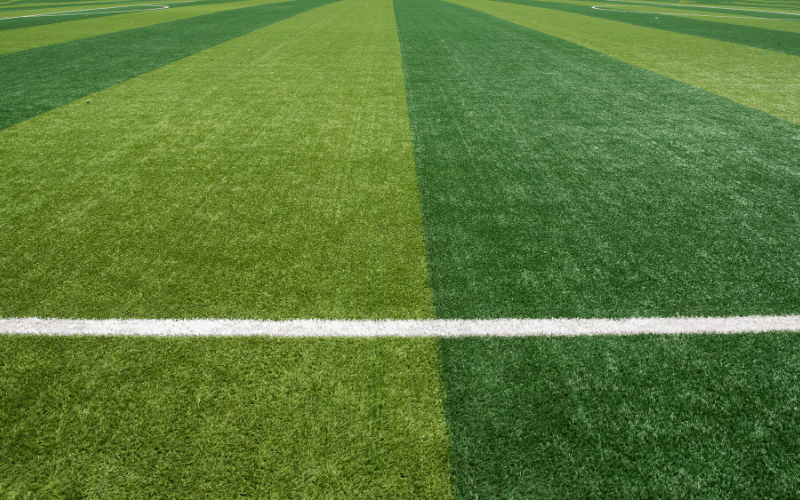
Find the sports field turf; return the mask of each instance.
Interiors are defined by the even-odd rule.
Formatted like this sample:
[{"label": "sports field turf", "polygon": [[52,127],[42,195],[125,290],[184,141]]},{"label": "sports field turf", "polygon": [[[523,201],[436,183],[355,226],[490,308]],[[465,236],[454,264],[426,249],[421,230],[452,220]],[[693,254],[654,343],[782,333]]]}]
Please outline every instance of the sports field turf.
[{"label": "sports field turf", "polygon": [[[0,318],[181,318],[377,320],[783,316],[800,315],[800,6],[795,2],[676,2],[429,0],[263,0],[154,3],[0,1]],[[719,335],[689,331],[678,335],[364,338],[0,336],[0,498],[791,498],[800,496],[800,345],[797,331]]]}]

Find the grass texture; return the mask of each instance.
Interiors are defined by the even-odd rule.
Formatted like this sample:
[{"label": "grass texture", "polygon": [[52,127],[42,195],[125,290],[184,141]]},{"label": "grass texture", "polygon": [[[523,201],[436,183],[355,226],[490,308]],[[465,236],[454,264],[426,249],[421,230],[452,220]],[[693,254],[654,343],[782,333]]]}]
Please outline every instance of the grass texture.
[{"label": "grass texture", "polygon": [[331,0],[298,0],[276,4],[269,4],[225,11],[184,19],[7,54],[0,56],[0,66],[25,70],[0,72],[0,93],[3,97],[0,113],[0,130],[98,91],[292,16],[329,2]]},{"label": "grass texture", "polygon": [[4,180],[0,186],[0,230],[7,236],[0,241],[0,316],[187,318],[426,318],[433,314],[399,50],[391,3],[379,2],[359,6],[349,2],[320,8],[214,48],[3,131],[0,136]]},{"label": "grass texture", "polygon": [[294,340],[194,338],[30,337],[0,336],[0,498],[270,498],[274,499],[453,498],[436,343],[435,339]]},{"label": "grass texture", "polygon": [[757,499],[794,498],[800,495],[800,344],[797,333],[768,334],[553,338],[468,338],[439,340],[446,394],[445,405],[452,438],[452,453],[458,498],[537,499],[613,498],[618,499],[649,498]]},{"label": "grass texture", "polygon": [[[221,2],[217,3],[195,2],[180,4],[169,4],[171,8],[157,10],[122,14],[118,13],[112,14],[113,17],[100,17],[92,16],[86,20],[79,17],[56,16],[40,18],[50,20],[53,24],[0,31],[0,54],[14,52],[122,31],[224,11],[273,3],[279,3],[278,0],[247,0],[239,2]],[[10,21],[0,21],[1,28]]]},{"label": "grass texture", "polygon": [[796,33],[800,33],[800,27],[797,22],[797,16],[800,12],[797,5],[766,7],[761,3],[748,0],[737,6],[717,4],[710,2],[703,2],[699,4],[678,3],[670,2],[666,3],[648,2],[628,2],[622,3],[611,0],[602,0],[598,3],[579,0],[559,0],[558,3],[595,7],[609,11],[631,14],[640,13],[644,15],[652,14],[651,18],[655,21],[663,15],[686,17],[709,22],[720,23]]},{"label": "grass texture", "polygon": [[[572,13],[595,18],[621,22],[636,26],[658,29],[682,34],[708,38],[774,51],[796,56],[800,55],[800,34],[779,30],[742,25],[737,25],[683,16],[675,16],[660,14],[645,15],[619,11],[592,9],[593,3],[584,3],[578,4],[570,1],[552,2],[536,0],[509,0],[509,2]],[[619,2],[601,2],[605,6],[619,9]],[[798,12],[796,4],[791,11]]]},{"label": "grass texture", "polygon": [[626,62],[708,91],[800,125],[800,58],[746,46],[654,29],[621,24],[615,21],[588,18],[581,15],[552,10],[484,0],[454,0],[453,2],[586,47]]},{"label": "grass texture", "polygon": [[564,41],[448,2],[395,1],[401,43],[437,318],[701,316],[796,313],[800,308],[798,272],[800,227],[799,183],[800,127]]}]

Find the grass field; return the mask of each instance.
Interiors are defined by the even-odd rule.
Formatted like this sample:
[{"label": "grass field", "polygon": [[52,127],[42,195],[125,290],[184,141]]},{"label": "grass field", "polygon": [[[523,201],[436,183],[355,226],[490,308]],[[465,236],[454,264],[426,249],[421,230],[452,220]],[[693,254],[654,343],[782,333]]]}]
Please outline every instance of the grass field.
[{"label": "grass field", "polygon": [[796,1],[683,2],[428,0],[259,0],[162,3],[2,0],[0,18],[0,319],[88,319],[360,320],[352,326],[369,337],[371,320],[419,320],[422,337],[322,338],[156,336],[32,335],[17,330],[0,337],[0,498],[791,498],[800,496],[800,330],[725,334],[702,333],[575,336],[462,336],[431,320],[596,319],[773,316],[796,319],[800,310],[800,8]]}]

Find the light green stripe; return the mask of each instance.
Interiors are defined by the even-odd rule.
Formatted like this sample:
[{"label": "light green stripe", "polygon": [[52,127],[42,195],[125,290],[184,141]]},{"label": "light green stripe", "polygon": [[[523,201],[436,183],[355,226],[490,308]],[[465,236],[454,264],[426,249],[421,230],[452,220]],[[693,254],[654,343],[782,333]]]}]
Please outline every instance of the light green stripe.
[{"label": "light green stripe", "polygon": [[391,3],[383,1],[332,4],[228,42],[0,132],[0,148],[5,182],[0,187],[0,223],[5,236],[0,245],[0,316],[102,317],[358,318],[428,318],[433,312],[398,41]]},{"label": "light green stripe", "polygon": [[0,490],[11,498],[55,498],[320,499],[449,499],[452,495],[436,341],[432,339],[287,339],[71,338],[0,336],[0,379],[3,383],[0,400]]},{"label": "light green stripe", "polygon": [[800,57],[698,37],[640,27],[627,24],[545,9],[485,0],[447,0],[589,48],[626,62],[711,92],[800,125]]},{"label": "light green stripe", "polygon": [[[228,10],[280,2],[286,0],[248,0],[244,1],[184,7],[117,15],[88,19],[73,20],[74,18],[64,17],[64,22],[33,27],[0,31],[0,54],[8,53],[121,31]],[[82,8],[73,6],[62,10],[76,10]],[[42,13],[41,9],[30,13]],[[12,17],[3,13],[0,17]]]}]

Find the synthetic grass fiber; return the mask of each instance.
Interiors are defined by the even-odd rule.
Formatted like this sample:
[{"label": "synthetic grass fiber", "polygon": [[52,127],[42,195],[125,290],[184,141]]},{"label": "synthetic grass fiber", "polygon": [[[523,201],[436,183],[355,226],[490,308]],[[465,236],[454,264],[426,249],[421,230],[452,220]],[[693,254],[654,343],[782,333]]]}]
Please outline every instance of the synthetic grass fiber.
[{"label": "synthetic grass fiber", "polygon": [[0,55],[0,67],[25,69],[0,73],[0,93],[3,97],[0,109],[0,130],[90,94],[276,22],[329,2],[331,0],[294,0],[289,2],[254,6],[209,14],[27,50]]},{"label": "synthetic grass fiber", "polygon": [[398,0],[395,5],[404,66],[436,313],[441,318],[717,316],[796,313],[800,308],[800,246],[800,178],[796,159],[800,156],[800,127],[564,41],[451,3]]},{"label": "synthetic grass fiber", "polygon": [[[604,1],[579,5],[572,2],[551,2],[535,0],[508,0],[508,3],[516,3],[583,15],[589,17],[611,20],[633,25],[729,42],[800,56],[800,34],[778,30],[738,25],[680,16],[674,16],[657,13],[649,15],[628,12],[593,9],[592,5],[600,5],[618,8],[621,3]],[[798,12],[796,4],[791,11]]]},{"label": "synthetic grass fiber", "polygon": [[446,411],[452,438],[452,457],[458,498],[517,499],[749,498],[753,499],[796,498],[800,493],[800,344],[797,332],[722,336],[711,335],[553,338],[548,337],[440,339],[440,352],[446,392]]},{"label": "synthetic grass fiber", "polygon": [[157,24],[221,11],[279,2],[275,0],[247,0],[239,2],[220,2],[216,3],[196,2],[177,4],[166,4],[171,8],[157,10],[115,15],[111,18],[93,19],[72,19],[63,17],[54,25],[0,31],[0,54],[13,52],[85,38]]},{"label": "synthetic grass fiber", "polygon": [[[170,13],[163,12],[159,14],[169,20],[179,19],[195,15],[199,11],[206,13],[237,8],[237,4],[276,3],[271,1],[253,2],[243,2],[236,0],[201,0],[197,1],[177,0],[175,1],[149,3],[138,1],[107,3],[80,3],[70,4],[30,3],[18,4],[13,7],[0,8],[0,31],[57,24],[72,23],[112,16],[123,16],[113,20],[103,19],[100,24],[114,25],[132,19],[143,17],[147,18],[151,15],[137,16],[130,15],[151,12],[155,10],[170,10]],[[36,30],[43,34],[48,30]],[[84,21],[76,25],[87,25]],[[61,27],[55,27],[57,31]]]},{"label": "synthetic grass fiber", "polygon": [[0,132],[0,161],[3,165],[0,217],[0,316],[88,318],[425,318],[433,314],[399,50],[391,5],[380,1],[358,7],[349,2],[326,6],[239,38]]},{"label": "synthetic grass fiber", "polygon": [[614,21],[590,18],[576,14],[515,4],[482,0],[450,0],[456,3],[583,46],[623,61],[708,91],[800,125],[800,58],[793,56],[741,45],[650,28],[627,25]]},{"label": "synthetic grass fiber", "polygon": [[[173,9],[70,21],[0,32],[0,71],[0,242],[0,318],[21,317],[17,325],[48,324],[55,336],[0,335],[0,498],[454,498],[453,478],[461,498],[791,498],[800,496],[797,333],[713,335],[485,338],[523,331],[530,335],[642,332],[641,323],[684,331],[720,331],[738,315],[756,329],[800,314],[800,187],[796,57],[776,48],[797,38],[793,30],[744,29],[719,19],[705,23],[655,20],[656,14],[592,13],[588,2],[510,4],[484,1],[386,0],[333,2],[299,0],[272,5],[199,2]],[[191,335],[235,333],[230,323],[282,333],[373,335],[377,324],[392,335],[470,335],[478,338],[196,338]],[[143,333],[154,324],[178,326],[158,338],[104,336]],[[84,321],[76,318],[173,318],[167,321]],[[87,4],[46,3],[37,10],[87,8]],[[4,1],[0,8],[34,9],[35,5]],[[618,21],[645,15],[647,27]]]},{"label": "synthetic grass fiber", "polygon": [[452,491],[436,346],[434,339],[297,340],[166,338],[28,337],[0,336],[0,497],[5,498],[377,498],[452,498]]}]

